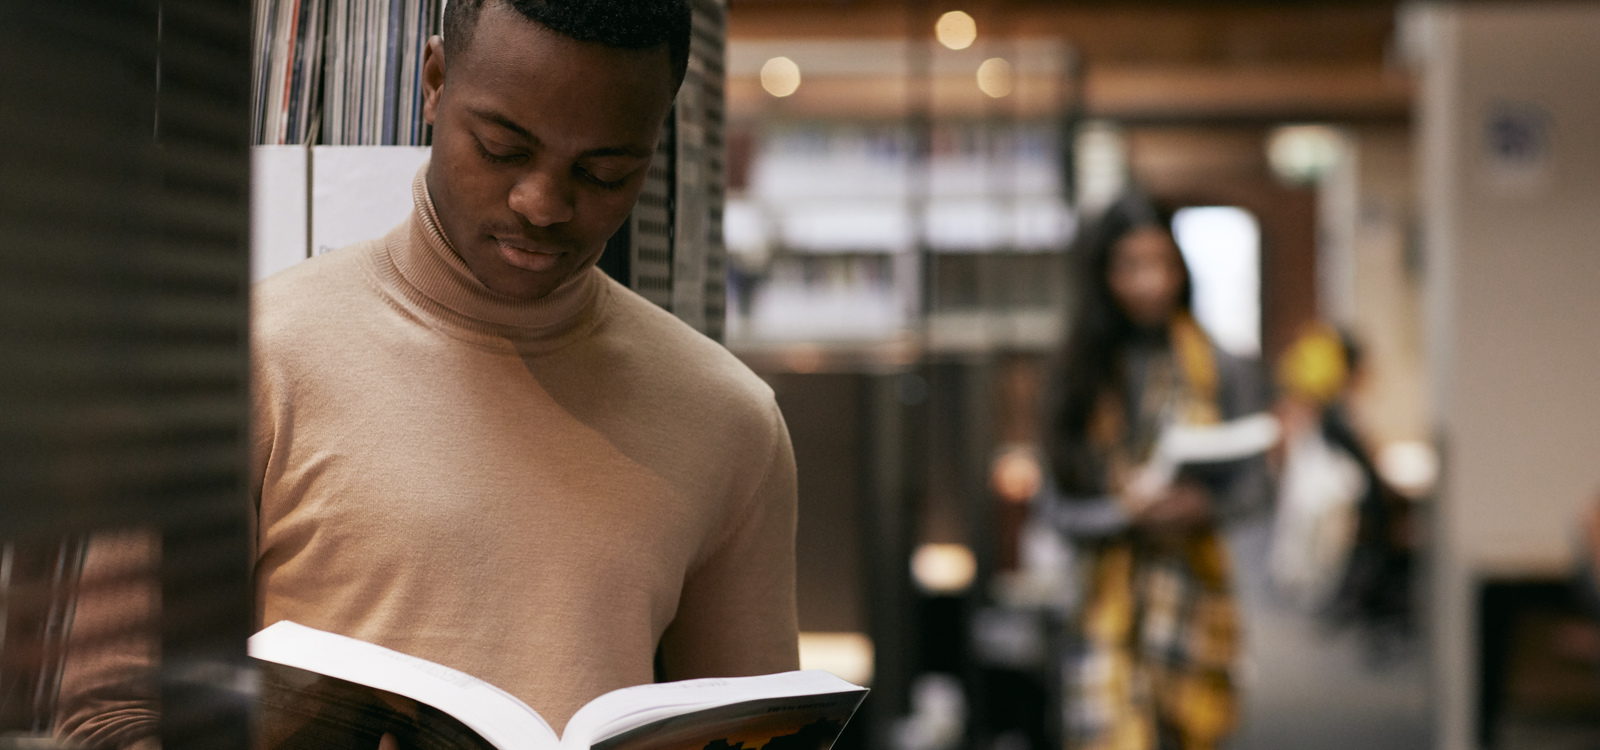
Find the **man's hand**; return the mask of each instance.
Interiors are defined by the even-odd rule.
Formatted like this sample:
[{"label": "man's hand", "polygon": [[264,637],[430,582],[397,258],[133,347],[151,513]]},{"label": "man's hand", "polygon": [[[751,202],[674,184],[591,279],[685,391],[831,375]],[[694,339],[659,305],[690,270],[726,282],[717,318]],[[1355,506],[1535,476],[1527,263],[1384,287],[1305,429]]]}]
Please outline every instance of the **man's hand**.
[{"label": "man's hand", "polygon": [[1211,500],[1209,492],[1199,484],[1191,481],[1180,481],[1168,487],[1164,493],[1148,502],[1133,518],[1135,524],[1146,529],[1170,531],[1186,530],[1211,518]]},{"label": "man's hand", "polygon": [[380,740],[377,750],[400,750],[396,737],[392,734],[385,734]]}]

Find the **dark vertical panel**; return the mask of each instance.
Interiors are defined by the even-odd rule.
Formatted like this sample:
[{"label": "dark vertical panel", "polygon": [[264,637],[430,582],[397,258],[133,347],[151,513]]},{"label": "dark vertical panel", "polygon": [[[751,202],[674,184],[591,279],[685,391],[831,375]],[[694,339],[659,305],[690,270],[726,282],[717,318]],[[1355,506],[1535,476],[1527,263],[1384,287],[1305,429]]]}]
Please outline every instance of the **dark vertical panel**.
[{"label": "dark vertical panel", "polygon": [[771,378],[793,442],[799,485],[799,519],[797,535],[797,578],[800,627],[802,631],[867,632],[865,578],[863,560],[864,540],[861,525],[861,490],[862,462],[866,448],[862,443],[861,426],[854,418],[861,408],[863,377],[852,374],[782,374]]},{"label": "dark vertical panel", "polygon": [[722,340],[725,321],[726,291],[726,256],[722,228],[726,176],[725,171],[725,93],[726,3],[722,0],[697,0],[694,4],[694,18],[691,52],[696,59],[700,127],[701,131],[697,157],[698,183],[695,187],[701,194],[702,230],[698,239],[703,245],[699,253],[700,262],[704,264],[701,306],[702,331],[714,339]]},{"label": "dark vertical panel", "polygon": [[[0,537],[29,540],[23,550],[49,547],[37,540],[95,529],[161,528],[162,561],[165,748],[244,748],[248,713],[243,692],[244,641],[250,625],[243,470],[247,392],[247,153],[248,3],[212,0],[57,1],[0,3],[0,60],[10,74],[6,105],[0,108],[0,493]],[[50,718],[49,668],[40,673],[33,728]],[[33,613],[50,618],[54,603]]]},{"label": "dark vertical panel", "polygon": [[722,217],[725,195],[724,163],[726,6],[718,0],[696,0],[690,4],[693,12],[689,67],[672,111],[668,116],[641,195],[627,222],[609,241],[599,264],[601,270],[718,341],[724,329],[726,268],[722,232]]},{"label": "dark vertical panel", "polygon": [[675,116],[668,116],[661,140],[648,171],[645,185],[625,229],[628,240],[627,285],[646,299],[669,310],[672,302],[674,174],[676,148],[674,144]]},{"label": "dark vertical panel", "polygon": [[864,452],[863,531],[868,542],[867,579],[869,630],[875,649],[873,694],[863,706],[861,719],[869,736],[867,747],[890,747],[893,721],[910,713],[909,691],[919,645],[915,617],[916,602],[909,569],[918,500],[925,495],[927,418],[925,380],[918,373],[867,376],[861,414]]},{"label": "dark vertical panel", "polygon": [[632,227],[634,223],[631,216],[608,241],[601,257],[597,263],[597,267],[613,279],[624,285],[630,285],[632,281]]}]

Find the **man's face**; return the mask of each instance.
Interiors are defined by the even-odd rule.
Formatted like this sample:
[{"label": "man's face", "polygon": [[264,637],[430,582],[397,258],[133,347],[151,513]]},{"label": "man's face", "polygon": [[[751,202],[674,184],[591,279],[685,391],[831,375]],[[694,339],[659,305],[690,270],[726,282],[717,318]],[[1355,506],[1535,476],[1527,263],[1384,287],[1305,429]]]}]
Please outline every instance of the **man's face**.
[{"label": "man's face", "polygon": [[519,299],[539,299],[600,256],[606,241],[628,216],[643,186],[650,160],[675,92],[667,45],[645,50],[623,50],[570,39],[525,18],[500,0],[485,0],[468,48],[447,61],[439,38],[430,41],[424,59],[425,118],[433,127],[434,143],[427,181],[444,234],[475,276],[493,291]]}]

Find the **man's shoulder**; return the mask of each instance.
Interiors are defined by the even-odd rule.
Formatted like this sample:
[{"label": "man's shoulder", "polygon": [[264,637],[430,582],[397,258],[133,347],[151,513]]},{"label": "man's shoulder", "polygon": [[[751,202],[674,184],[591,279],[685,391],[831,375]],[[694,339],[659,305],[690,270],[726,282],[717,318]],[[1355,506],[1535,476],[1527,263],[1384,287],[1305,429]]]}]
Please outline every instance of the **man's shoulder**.
[{"label": "man's shoulder", "polygon": [[252,286],[251,319],[252,336],[258,344],[280,342],[284,339],[325,328],[327,321],[340,319],[363,296],[359,292],[365,285],[361,254],[370,249],[370,242],[363,242],[307,259],[256,283]]},{"label": "man's shoulder", "polygon": [[613,280],[607,278],[610,299],[607,320],[599,332],[607,349],[627,357],[646,377],[674,390],[680,397],[717,402],[722,410],[741,408],[765,416],[773,412],[774,394],[770,386],[723,346],[695,329],[674,315]]}]

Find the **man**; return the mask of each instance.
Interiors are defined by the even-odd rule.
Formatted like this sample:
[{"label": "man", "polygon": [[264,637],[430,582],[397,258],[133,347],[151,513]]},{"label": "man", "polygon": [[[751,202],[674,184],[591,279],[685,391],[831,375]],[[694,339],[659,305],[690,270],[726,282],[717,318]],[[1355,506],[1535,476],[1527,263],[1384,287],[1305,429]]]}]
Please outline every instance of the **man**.
[{"label": "man", "polygon": [[434,128],[433,158],[414,185],[416,212],[386,236],[307,261],[259,284],[255,289],[253,476],[258,495],[257,605],[262,626],[286,619],[395,648],[479,676],[524,700],[560,731],[575,710],[604,691],[652,681],[656,656],[666,679],[767,673],[797,668],[794,587],[795,475],[788,435],[769,389],[726,351],[593,268],[608,239],[628,217],[688,60],[689,12],[682,0],[451,0],[442,39],[430,39],[424,59],[425,116]]}]

